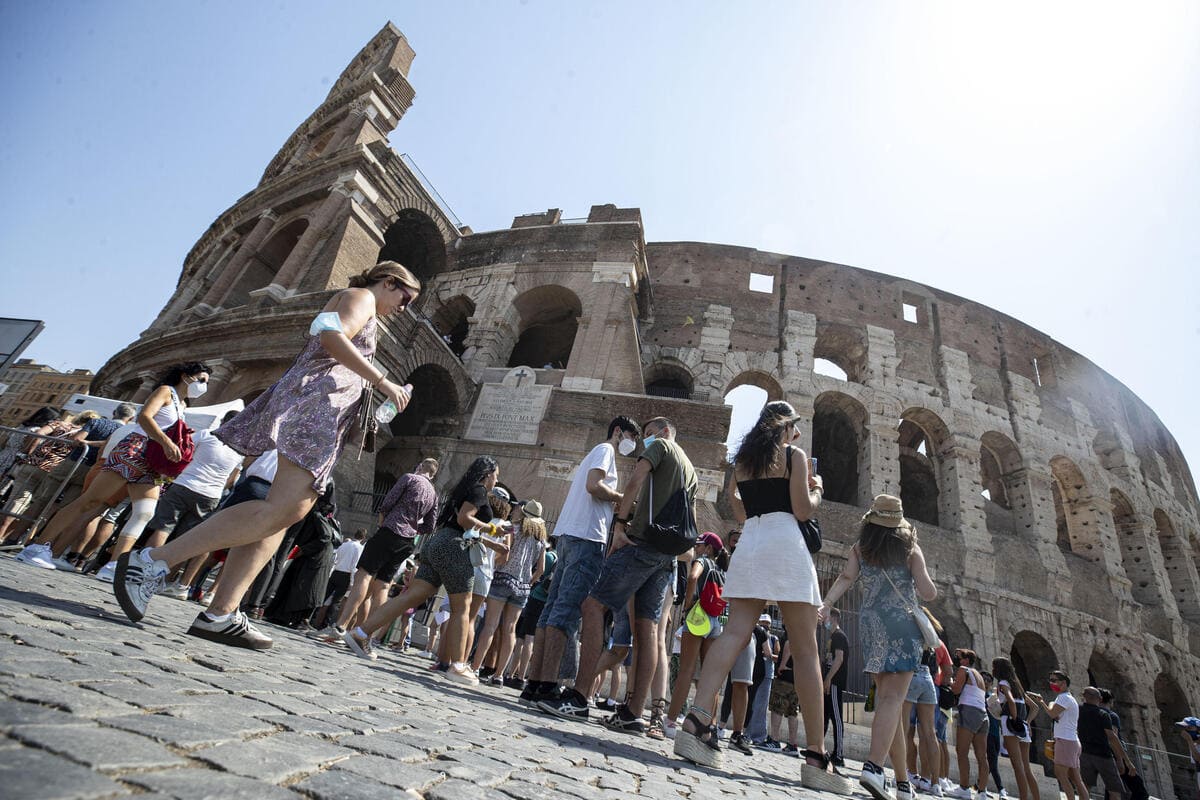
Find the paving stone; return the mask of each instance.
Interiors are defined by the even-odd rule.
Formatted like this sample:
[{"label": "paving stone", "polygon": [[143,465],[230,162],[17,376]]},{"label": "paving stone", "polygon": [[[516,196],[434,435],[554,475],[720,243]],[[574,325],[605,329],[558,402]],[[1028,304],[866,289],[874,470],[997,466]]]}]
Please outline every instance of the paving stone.
[{"label": "paving stone", "polygon": [[[181,800],[261,800],[298,800],[295,793],[283,788],[249,778],[202,768],[185,768],[149,773],[134,773],[121,778],[127,782]],[[138,795],[138,800],[144,796]]]},{"label": "paving stone", "polygon": [[473,784],[462,780],[452,779],[435,786],[424,793],[426,800],[463,800],[468,797],[472,800],[511,800],[512,796],[493,789],[481,789]]},{"label": "paving stone", "polygon": [[190,720],[213,727],[226,730],[239,737],[243,737],[275,732],[278,728],[273,724],[252,716],[235,714],[223,709],[204,706],[186,706],[173,709],[168,712],[169,716]]},{"label": "paving stone", "polygon": [[353,731],[346,727],[327,720],[297,715],[277,714],[261,717],[265,721],[280,726],[287,730],[295,732],[315,735],[338,736],[350,735]]},{"label": "paving stone", "polygon": [[295,784],[294,788],[311,796],[317,800],[376,800],[380,798],[402,798],[412,800],[419,796],[403,789],[377,782],[366,777],[349,772],[332,770],[316,774]]},{"label": "paving stone", "polygon": [[289,714],[297,714],[302,715],[319,713],[326,710],[322,706],[288,694],[255,692],[257,693],[244,693],[244,696],[273,707],[271,713],[276,714],[281,710]]},{"label": "paving stone", "polygon": [[98,721],[104,725],[134,733],[173,746],[187,749],[204,746],[210,746],[239,739],[237,734],[216,726],[192,720],[161,714],[137,714],[117,717],[100,718]]},{"label": "paving stone", "polygon": [[51,707],[16,700],[0,699],[0,732],[6,732],[19,725],[90,725],[92,721]]},{"label": "paving stone", "polygon": [[493,787],[508,779],[514,772],[512,765],[506,765],[475,752],[467,751],[458,751],[438,759],[439,769],[443,769],[452,778],[467,781],[476,785]]},{"label": "paving stone", "polygon": [[224,744],[195,751],[191,756],[233,773],[277,783],[295,776],[314,771],[325,765],[354,755],[355,751],[326,743],[313,737],[289,733],[241,742]]},{"label": "paving stone", "polygon": [[167,689],[152,687],[141,683],[111,682],[106,681],[83,685],[107,697],[113,698],[150,711],[159,711],[180,706],[205,704],[203,696],[181,694]]},{"label": "paving stone", "polygon": [[5,797],[24,800],[86,800],[90,798],[106,798],[129,794],[128,790],[108,777],[48,752],[21,747],[0,749],[0,783]]},{"label": "paving stone", "polygon": [[353,735],[339,739],[339,745],[357,750],[407,762],[425,761],[429,754],[422,744],[420,736],[397,733],[381,733],[369,735]]},{"label": "paving stone", "polygon": [[424,792],[427,788],[446,779],[446,774],[438,768],[441,763],[437,761],[419,764],[409,764],[374,755],[358,755],[334,765],[333,770],[342,770],[358,774],[392,786]]},{"label": "paving stone", "polygon": [[117,715],[137,712],[139,708],[94,691],[69,684],[38,678],[28,678],[9,684],[4,693],[16,699],[56,706],[80,716],[93,718],[98,716]]},{"label": "paving stone", "polygon": [[151,740],[125,732],[91,726],[25,725],[12,728],[10,735],[22,741],[100,770],[113,770],[177,766],[184,763],[182,759]]}]

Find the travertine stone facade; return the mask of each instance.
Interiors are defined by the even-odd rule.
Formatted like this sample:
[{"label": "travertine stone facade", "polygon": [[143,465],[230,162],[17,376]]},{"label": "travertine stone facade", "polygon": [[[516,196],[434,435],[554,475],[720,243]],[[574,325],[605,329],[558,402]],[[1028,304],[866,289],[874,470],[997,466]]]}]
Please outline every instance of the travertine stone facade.
[{"label": "travertine stone facade", "polygon": [[[415,97],[406,77],[414,52],[390,24],[354,59],[321,106],[289,139],[254,189],[218,218],[188,255],[177,290],[153,325],[99,372],[95,392],[135,400],[151,388],[147,377],[182,357],[214,361],[214,399],[253,398],[279,375],[299,349],[312,314],[347,278],[385,257],[402,261],[426,281],[420,311],[386,322],[378,356],[385,369],[416,386],[413,405],[391,425],[392,439],[375,455],[346,454],[336,475],[346,524],[371,525],[370,498],[426,454],[442,458],[444,484],[482,452],[500,459],[502,483],[542,500],[553,523],[576,464],[615,414],[673,417],[702,477],[703,525],[723,531],[724,442],[730,414],[722,399],[734,387],[750,383],[793,403],[805,416],[805,440],[820,461],[827,489],[822,517],[833,553],[844,553],[864,506],[878,492],[900,493],[918,528],[943,595],[936,606],[955,642],[990,656],[1011,654],[1037,689],[1049,668],[1062,664],[1082,686],[1091,679],[1117,690],[1130,739],[1161,748],[1167,718],[1200,701],[1200,576],[1200,508],[1193,479],[1171,434],[1135,395],[1090,362],[1022,323],[980,304],[884,274],[747,248],[687,242],[645,243],[640,211],[598,204],[583,221],[563,221],[559,210],[518,216],[510,229],[479,233],[460,226],[408,162],[387,148],[386,138]],[[552,391],[535,445],[465,439],[480,389],[521,365]],[[768,292],[749,292],[752,274],[771,284]],[[829,377],[833,363],[846,378]]]}]

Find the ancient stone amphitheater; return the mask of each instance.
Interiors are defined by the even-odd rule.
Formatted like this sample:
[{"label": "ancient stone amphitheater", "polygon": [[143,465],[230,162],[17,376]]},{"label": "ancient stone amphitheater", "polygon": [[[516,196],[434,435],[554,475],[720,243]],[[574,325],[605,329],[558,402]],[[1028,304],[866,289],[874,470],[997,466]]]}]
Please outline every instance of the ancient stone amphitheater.
[{"label": "ancient stone amphitheater", "polygon": [[[255,187],[215,220],[187,256],[176,291],[151,327],[102,367],[94,393],[137,401],[147,394],[159,369],[185,357],[212,363],[214,399],[254,398],[289,365],[317,308],[353,274],[387,257],[409,265],[427,285],[419,310],[382,325],[379,363],[416,386],[413,406],[392,424],[390,441],[375,455],[345,456],[337,474],[344,525],[369,524],[371,498],[425,454],[441,457],[445,481],[481,452],[500,458],[503,482],[523,497],[539,497],[553,522],[575,465],[615,414],[671,416],[703,477],[703,524],[722,532],[731,526],[723,499],[729,391],[749,383],[800,408],[827,487],[823,516],[832,571],[872,495],[898,491],[918,528],[943,596],[935,607],[954,642],[990,656],[1011,655],[1030,684],[1043,689],[1046,670],[1061,664],[1081,687],[1091,681],[1115,690],[1127,740],[1179,752],[1171,721],[1200,706],[1200,604],[1198,503],[1195,485],[1178,446],[1150,408],[1103,370],[1030,327],[984,305],[901,279],[855,268],[739,247],[691,242],[646,243],[639,210],[595,205],[585,219],[563,219],[557,210],[518,216],[509,229],[476,233],[458,221],[411,160],[390,150],[386,139],[415,98],[407,74],[415,52],[390,23],[353,59],[322,103],[287,140]],[[845,380],[815,371],[819,363],[837,365]]]}]

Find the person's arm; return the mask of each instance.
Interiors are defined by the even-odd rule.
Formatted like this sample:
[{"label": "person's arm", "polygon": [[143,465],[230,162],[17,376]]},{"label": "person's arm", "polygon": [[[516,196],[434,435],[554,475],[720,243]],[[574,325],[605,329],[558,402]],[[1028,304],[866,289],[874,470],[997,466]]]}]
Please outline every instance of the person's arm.
[{"label": "person's arm", "polygon": [[1006,716],[1014,719],[1018,718],[1015,700],[1010,689],[1007,685],[998,685],[997,689],[1000,696],[1002,705],[1007,711]]},{"label": "person's arm", "polygon": [[808,457],[804,451],[794,446],[791,450],[792,457],[789,489],[794,516],[800,521],[807,521],[813,517],[823,495],[823,483],[821,477],[810,474]]},{"label": "person's arm", "polygon": [[627,534],[629,523],[625,521],[631,517],[634,504],[644,482],[650,475],[653,468],[650,462],[644,458],[640,458],[622,493],[621,501],[619,501],[613,526],[612,544],[610,550],[610,554],[632,543]]},{"label": "person's arm", "polygon": [[376,313],[374,296],[368,289],[346,289],[335,295],[322,311],[335,311],[341,320],[342,331],[324,330],[319,335],[322,346],[330,356],[375,387],[394,403],[399,411],[403,411],[409,401],[409,395],[402,387],[386,379],[386,373],[367,360],[355,347],[352,340]]},{"label": "person's arm", "polygon": [[915,545],[908,559],[908,565],[913,578],[917,595],[923,602],[931,602],[937,598],[937,589],[928,573],[923,553],[919,545]]},{"label": "person's arm", "polygon": [[178,462],[182,455],[178,446],[170,440],[153,419],[154,415],[165,405],[171,401],[172,388],[164,385],[155,389],[138,414],[137,420],[141,428],[149,438],[159,443],[168,459],[173,462]]},{"label": "person's arm", "polygon": [[779,662],[780,668],[781,670],[786,669],[786,666],[791,656],[790,637],[784,644],[780,655]]},{"label": "person's arm", "polygon": [[744,525],[746,518],[746,513],[742,501],[738,492],[737,484],[736,467],[730,472],[726,493],[735,519],[739,525]]},{"label": "person's arm", "polygon": [[826,594],[824,601],[818,611],[818,618],[823,621],[828,617],[828,612],[857,579],[860,571],[860,562],[857,544],[852,547],[843,570]]},{"label": "person's arm", "polygon": [[242,469],[241,465],[237,465],[230,473],[228,478],[223,488],[226,490],[232,489],[240,476]]},{"label": "person's arm", "polygon": [[599,468],[593,468],[588,471],[586,486],[588,494],[603,502],[619,503],[622,499],[622,493],[610,487],[603,482],[606,477],[606,470]]},{"label": "person's arm", "polygon": [[1110,747],[1117,757],[1119,765],[1124,763],[1125,769],[1123,774],[1136,775],[1136,767],[1125,751],[1121,742],[1115,731],[1111,727],[1104,730]]},{"label": "person's arm", "polygon": [[543,547],[540,551],[538,556],[534,564],[529,583],[530,587],[534,585],[540,580],[545,568],[545,548]]},{"label": "person's arm", "polygon": [[[512,540],[512,533],[504,533],[499,537],[483,536],[480,540],[485,546],[493,550],[503,556],[507,556],[510,551]],[[501,566],[506,563],[506,559],[497,560],[496,566]]]},{"label": "person's arm", "polygon": [[694,597],[697,584],[704,569],[703,564],[698,560],[693,562],[689,570],[687,582],[683,598],[685,603]]},{"label": "person's arm", "polygon": [[951,691],[956,695],[961,694],[962,690],[966,683],[966,678],[968,673],[966,668],[959,666],[956,670],[950,686]]},{"label": "person's arm", "polygon": [[834,651],[834,655],[829,669],[823,681],[824,691],[827,695],[830,690],[833,677],[839,670],[844,662],[845,652],[841,647]]},{"label": "person's arm", "polygon": [[1026,693],[1026,699],[1033,699],[1034,703],[1051,717],[1051,719],[1056,721],[1063,714],[1065,709],[1059,706],[1055,703],[1046,704],[1039,694],[1033,693]]},{"label": "person's arm", "polygon": [[1200,744],[1195,739],[1194,741],[1186,729],[1180,728],[1180,734],[1187,746],[1190,754],[1194,761],[1200,762]]},{"label": "person's arm", "polygon": [[486,531],[493,527],[491,523],[485,522],[479,519],[476,515],[478,507],[474,505],[468,500],[464,500],[459,507],[456,518],[459,527],[465,531],[474,528],[482,531]]}]

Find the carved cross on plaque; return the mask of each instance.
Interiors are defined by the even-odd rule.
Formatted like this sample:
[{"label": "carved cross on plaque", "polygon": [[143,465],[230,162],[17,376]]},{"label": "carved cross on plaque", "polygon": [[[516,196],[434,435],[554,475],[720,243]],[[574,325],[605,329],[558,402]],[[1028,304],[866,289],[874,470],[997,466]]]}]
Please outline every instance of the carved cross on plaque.
[{"label": "carved cross on plaque", "polygon": [[533,373],[531,373],[523,367],[518,372],[513,373],[517,380],[517,386],[520,387],[523,383],[524,379],[533,376]]}]

